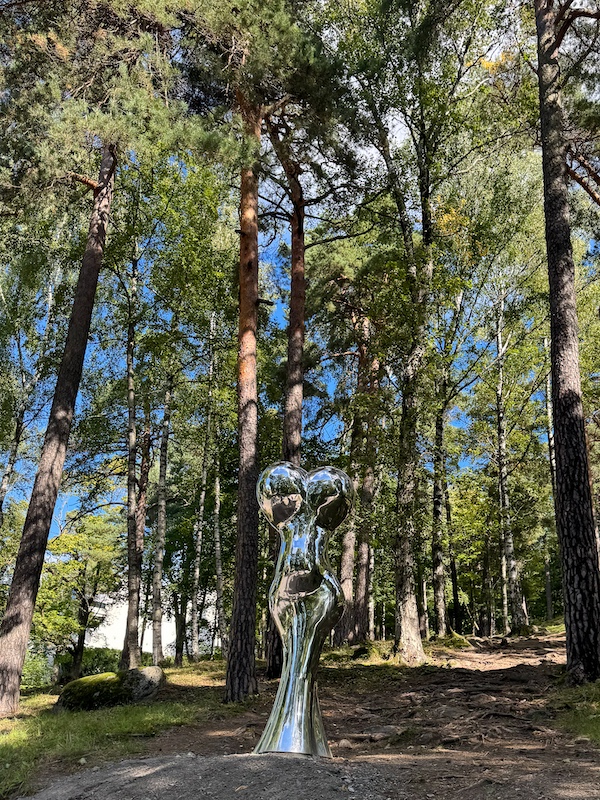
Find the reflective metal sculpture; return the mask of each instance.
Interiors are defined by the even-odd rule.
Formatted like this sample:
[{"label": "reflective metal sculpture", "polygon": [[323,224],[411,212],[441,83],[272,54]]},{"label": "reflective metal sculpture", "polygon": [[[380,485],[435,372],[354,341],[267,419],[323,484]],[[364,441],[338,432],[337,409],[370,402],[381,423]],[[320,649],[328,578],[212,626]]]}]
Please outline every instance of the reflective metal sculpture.
[{"label": "reflective metal sculpture", "polygon": [[323,643],[342,613],[343,607],[341,587],[328,562],[326,549],[329,533],[345,519],[352,506],[354,492],[349,476],[334,467],[325,467],[308,472],[283,461],[268,468],[261,474],[257,486],[257,495],[260,507],[269,522],[280,531],[281,543],[274,579],[269,591],[269,608],[282,638],[284,659],[280,683],[272,711],[264,731],[255,749],[255,753],[286,752],[331,757],[323,724],[317,693],[316,672]]}]

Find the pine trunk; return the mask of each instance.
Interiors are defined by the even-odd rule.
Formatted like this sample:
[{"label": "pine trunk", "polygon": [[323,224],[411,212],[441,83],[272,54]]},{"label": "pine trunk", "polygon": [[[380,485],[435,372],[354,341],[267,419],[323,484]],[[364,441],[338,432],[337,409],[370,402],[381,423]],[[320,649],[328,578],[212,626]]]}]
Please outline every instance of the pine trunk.
[{"label": "pine trunk", "polygon": [[152,639],[153,665],[159,665],[164,659],[162,640],[162,592],[163,566],[166,538],[166,484],[168,460],[168,448],[173,387],[174,380],[173,375],[169,375],[165,392],[159,454],[159,473],[157,491],[157,508],[156,541],[154,559],[153,574]]},{"label": "pine trunk", "polygon": [[13,715],[18,711],[20,682],[49,532],[59,489],[85,356],[98,278],[102,261],[111,202],[116,159],[112,148],[108,147],[104,150],[86,245],[69,324],[64,353],[61,363],[38,469],[34,483],[14,571],[7,604],[0,628],[0,717]]},{"label": "pine trunk", "polygon": [[[258,404],[256,358],[258,295],[258,178],[256,167],[244,167],[241,176],[239,293],[238,410],[238,434],[239,456],[236,556],[233,607],[224,702],[239,702],[249,695],[258,692],[255,662],[257,573],[258,567],[258,505],[256,497],[256,484],[258,477],[257,444],[258,434]],[[262,110],[250,106],[238,95],[238,102],[244,118],[248,135],[258,144],[261,138]]]},{"label": "pine trunk", "polygon": [[556,44],[555,17],[556,11],[550,0],[534,0],[538,41],[538,71],[544,188],[545,225],[550,293],[552,393],[553,401],[556,466],[556,488],[555,503],[557,530],[561,551],[566,633],[567,669],[572,681],[578,683],[600,679],[600,573],[580,380],[574,262],[571,247],[563,110],[560,95],[560,71]]},{"label": "pine trunk", "polygon": [[496,338],[497,350],[497,366],[498,370],[496,392],[497,436],[498,490],[499,491],[501,536],[506,569],[506,581],[510,619],[510,631],[517,635],[523,633],[529,624],[525,610],[518,565],[516,560],[510,510],[510,502],[508,484],[507,443],[504,389],[504,362],[506,346],[503,340],[504,320],[504,297],[500,302],[497,320]]},{"label": "pine trunk", "polygon": [[128,606],[125,639],[120,664],[122,670],[137,668],[141,665],[141,650],[139,644],[139,615],[143,548],[139,547],[136,522],[137,455],[136,408],[136,397],[134,363],[135,339],[135,318],[137,311],[137,261],[133,261],[132,268],[131,290],[129,300],[126,359],[127,395],[128,418],[127,441],[128,464],[127,475],[127,545],[128,567]]}]

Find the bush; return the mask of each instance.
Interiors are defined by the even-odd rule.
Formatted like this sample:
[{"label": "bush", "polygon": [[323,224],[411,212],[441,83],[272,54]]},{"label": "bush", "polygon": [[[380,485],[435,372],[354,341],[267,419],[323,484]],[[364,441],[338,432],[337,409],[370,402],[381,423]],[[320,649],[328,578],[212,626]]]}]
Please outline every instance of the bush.
[{"label": "bush", "polygon": [[[119,669],[119,663],[121,655],[121,651],[116,649],[99,648],[87,648],[84,650],[81,675],[82,677],[109,672],[117,672]],[[57,657],[56,662],[58,666],[58,682],[63,683],[70,680],[71,673],[72,657],[68,654],[63,654]],[[152,664],[152,655],[148,653],[142,653],[142,666],[148,666]]]},{"label": "bush", "polygon": [[49,663],[47,656],[42,653],[36,653],[29,651],[26,656],[23,669],[21,685],[24,689],[39,688],[50,685],[52,681],[52,668]]}]

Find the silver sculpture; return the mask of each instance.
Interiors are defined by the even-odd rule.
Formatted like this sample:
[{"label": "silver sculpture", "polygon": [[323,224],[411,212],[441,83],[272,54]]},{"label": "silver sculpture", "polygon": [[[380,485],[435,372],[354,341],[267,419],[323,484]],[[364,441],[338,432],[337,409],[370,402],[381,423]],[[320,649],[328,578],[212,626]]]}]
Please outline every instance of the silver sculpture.
[{"label": "silver sculpture", "polygon": [[334,467],[325,467],[308,472],[282,461],[266,469],[258,479],[257,494],[260,507],[266,518],[280,532],[281,544],[274,579],[269,591],[269,607],[282,639],[284,656],[281,679],[270,717],[254,753],[285,752],[331,757],[317,695],[316,672],[323,643],[342,613],[343,604],[341,587],[328,562],[326,551],[329,533],[345,519],[352,506],[354,492],[349,476]]}]

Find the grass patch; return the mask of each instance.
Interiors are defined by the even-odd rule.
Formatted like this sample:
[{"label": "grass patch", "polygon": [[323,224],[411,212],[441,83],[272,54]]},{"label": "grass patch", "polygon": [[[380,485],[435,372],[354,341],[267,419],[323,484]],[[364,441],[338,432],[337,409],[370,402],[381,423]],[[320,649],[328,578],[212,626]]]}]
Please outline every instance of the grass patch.
[{"label": "grass patch", "polygon": [[[0,796],[3,800],[30,790],[37,775],[57,767],[65,773],[74,770],[83,757],[89,766],[144,751],[144,739],[170,727],[195,724],[238,714],[241,708],[239,704],[222,705],[224,670],[223,664],[201,663],[178,670],[167,669],[167,685],[157,700],[149,704],[122,706],[91,711],[66,711],[56,714],[51,710],[56,701],[56,695],[39,693],[22,699],[19,717],[0,720]],[[251,699],[244,707],[252,705]]]},{"label": "grass patch", "polygon": [[585,736],[595,743],[600,745],[600,680],[594,683],[572,688],[564,688],[555,692],[548,706],[556,713],[556,721],[559,726],[576,736]]},{"label": "grass patch", "polygon": [[465,637],[455,633],[452,633],[444,637],[437,637],[423,643],[424,649],[427,655],[440,649],[452,650],[471,649],[471,645]]}]

